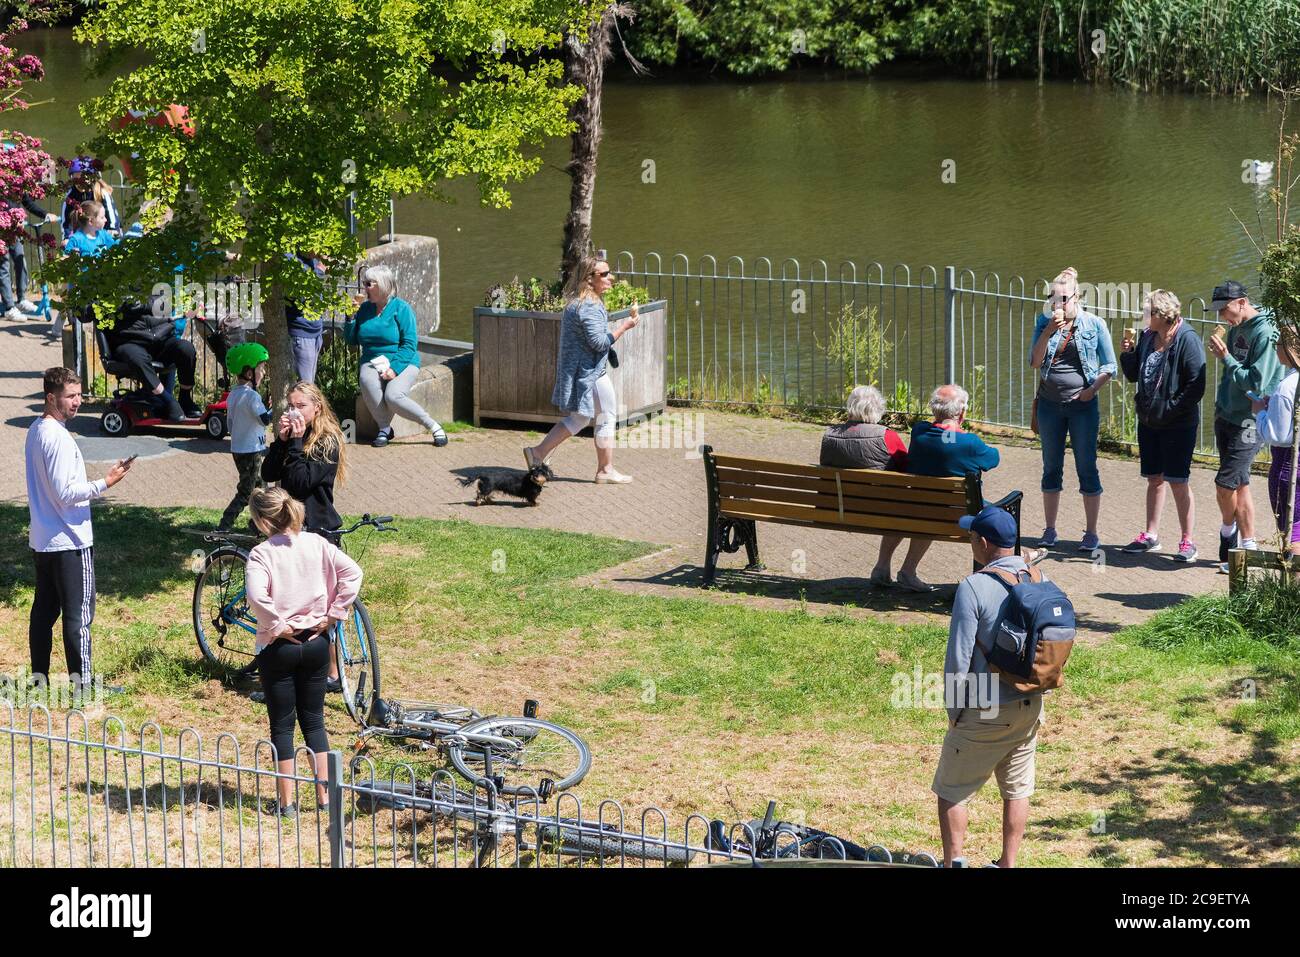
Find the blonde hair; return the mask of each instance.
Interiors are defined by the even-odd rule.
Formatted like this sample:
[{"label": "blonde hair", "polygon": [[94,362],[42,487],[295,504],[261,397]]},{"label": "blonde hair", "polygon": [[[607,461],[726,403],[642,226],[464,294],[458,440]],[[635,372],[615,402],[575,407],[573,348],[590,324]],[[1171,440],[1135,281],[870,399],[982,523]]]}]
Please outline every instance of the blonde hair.
[{"label": "blonde hair", "polygon": [[1078,294],[1078,289],[1077,270],[1073,266],[1064,268],[1052,281],[1052,286],[1061,285],[1066,287],[1067,291],[1071,294]]},{"label": "blonde hair", "polygon": [[578,263],[571,274],[569,283],[565,290],[566,298],[569,302],[600,298],[594,289],[592,284],[596,268],[600,263],[604,263],[608,266],[607,260],[592,256],[584,256]]},{"label": "blonde hair", "polygon": [[344,449],[345,439],[338,419],[325,396],[315,384],[300,380],[287,390],[286,397],[296,392],[301,393],[317,406],[319,411],[305,429],[303,449],[308,458],[323,462],[334,462],[336,466],[336,485],[346,483],[347,468]]},{"label": "blonde hair", "polygon": [[301,532],[305,518],[305,506],[281,487],[273,487],[255,490],[249,500],[249,507],[254,521],[270,530],[270,534],[278,534],[290,531]]},{"label": "blonde hair", "polygon": [[111,197],[113,192],[113,187],[101,177],[95,179],[92,187],[92,191],[96,200],[102,202],[105,197]]},{"label": "blonde hair", "polygon": [[1292,368],[1300,369],[1300,338],[1295,329],[1289,326],[1281,326],[1279,330],[1280,334],[1278,344],[1278,350],[1286,364]]},{"label": "blonde hair", "polygon": [[1148,309],[1152,318],[1158,317],[1167,322],[1172,322],[1178,319],[1181,314],[1181,303],[1177,296],[1168,290],[1158,289],[1148,294],[1144,301],[1144,311]]}]

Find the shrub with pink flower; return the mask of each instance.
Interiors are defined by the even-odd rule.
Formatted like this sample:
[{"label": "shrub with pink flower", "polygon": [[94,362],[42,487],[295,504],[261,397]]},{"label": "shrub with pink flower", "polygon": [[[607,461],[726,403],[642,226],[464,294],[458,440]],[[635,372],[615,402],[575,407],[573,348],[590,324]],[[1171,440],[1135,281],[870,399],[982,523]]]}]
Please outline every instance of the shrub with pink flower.
[{"label": "shrub with pink flower", "polygon": [[[0,150],[0,254],[6,253],[10,243],[20,239],[27,228],[27,215],[21,204],[25,195],[36,201],[45,196],[47,187],[54,185],[56,168],[53,159],[41,149],[41,141],[19,132],[0,129],[3,146]],[[18,15],[0,33],[0,111],[20,111],[28,108],[29,102],[20,95],[26,82],[42,80],[45,73],[41,59],[31,54],[20,54],[10,45],[13,37],[28,29],[28,19]],[[43,22],[50,22],[67,10],[65,0],[44,1],[20,5],[28,17]]]}]

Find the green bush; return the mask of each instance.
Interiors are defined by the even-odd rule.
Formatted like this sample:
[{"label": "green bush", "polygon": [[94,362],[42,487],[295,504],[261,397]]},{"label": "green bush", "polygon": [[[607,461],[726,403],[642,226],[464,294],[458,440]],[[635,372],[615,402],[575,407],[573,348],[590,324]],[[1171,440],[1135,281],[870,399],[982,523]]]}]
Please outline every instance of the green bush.
[{"label": "green bush", "polygon": [[[507,283],[495,285],[486,291],[483,304],[488,307],[521,311],[558,312],[564,310],[565,302],[562,286],[559,280],[549,282],[533,276],[524,282],[517,276]],[[644,304],[650,300],[650,294],[645,288],[633,286],[625,280],[617,280],[603,298],[608,311],[613,312],[626,308],[634,302]]]},{"label": "green bush", "polygon": [[878,307],[868,305],[855,310],[853,300],[843,304],[838,315],[830,320],[827,338],[824,343],[814,334],[814,342],[827,358],[840,366],[845,397],[859,384],[875,384],[880,382],[893,345],[885,336],[890,324],[880,322]]}]

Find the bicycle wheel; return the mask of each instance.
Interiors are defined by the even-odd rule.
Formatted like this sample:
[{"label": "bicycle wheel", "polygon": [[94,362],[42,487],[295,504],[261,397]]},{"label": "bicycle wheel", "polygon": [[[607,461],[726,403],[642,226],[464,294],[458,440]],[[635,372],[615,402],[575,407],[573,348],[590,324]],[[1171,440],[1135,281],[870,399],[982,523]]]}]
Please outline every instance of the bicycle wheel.
[{"label": "bicycle wheel", "polygon": [[338,662],[338,669],[344,704],[350,716],[362,727],[367,726],[380,691],[380,672],[378,651],[371,619],[363,602],[358,597],[349,616],[335,628],[334,641]]},{"label": "bicycle wheel", "polygon": [[196,581],[193,600],[193,626],[199,646],[205,658],[215,666],[236,670],[251,664],[255,657],[255,637],[256,621],[248,604],[245,589],[245,567],[249,553],[235,546],[223,545],[208,554]]},{"label": "bicycle wheel", "polygon": [[492,774],[504,778],[502,793],[515,794],[538,789],[543,778],[552,779],[556,790],[565,790],[579,783],[590,768],[591,754],[585,742],[569,729],[539,719],[519,717],[490,717],[465,725],[460,731],[461,736],[490,735],[509,740],[511,745],[486,745],[470,740],[464,745],[449,744],[448,756],[458,772],[476,783],[484,779],[484,748],[491,754]]}]

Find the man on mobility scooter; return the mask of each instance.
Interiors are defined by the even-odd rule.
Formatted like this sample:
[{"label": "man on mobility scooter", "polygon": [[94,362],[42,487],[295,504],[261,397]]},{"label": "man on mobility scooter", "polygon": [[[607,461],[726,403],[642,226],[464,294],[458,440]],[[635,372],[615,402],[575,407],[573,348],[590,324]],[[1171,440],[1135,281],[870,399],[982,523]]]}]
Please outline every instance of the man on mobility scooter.
[{"label": "man on mobility scooter", "polygon": [[[212,438],[223,438],[227,431],[225,396],[201,410],[193,401],[192,392],[195,380],[196,351],[190,342],[176,335],[176,324],[161,296],[153,295],[145,303],[127,302],[119,309],[116,321],[110,329],[94,329],[106,374],[135,381],[143,385],[135,390],[116,389],[101,420],[101,426],[108,435],[124,435],[132,429],[174,424],[203,426]],[[221,343],[213,349],[223,361],[227,347],[224,333],[215,331],[205,320],[196,319],[210,343],[219,338]],[[162,381],[173,368],[179,381],[179,398],[173,396]]]}]

